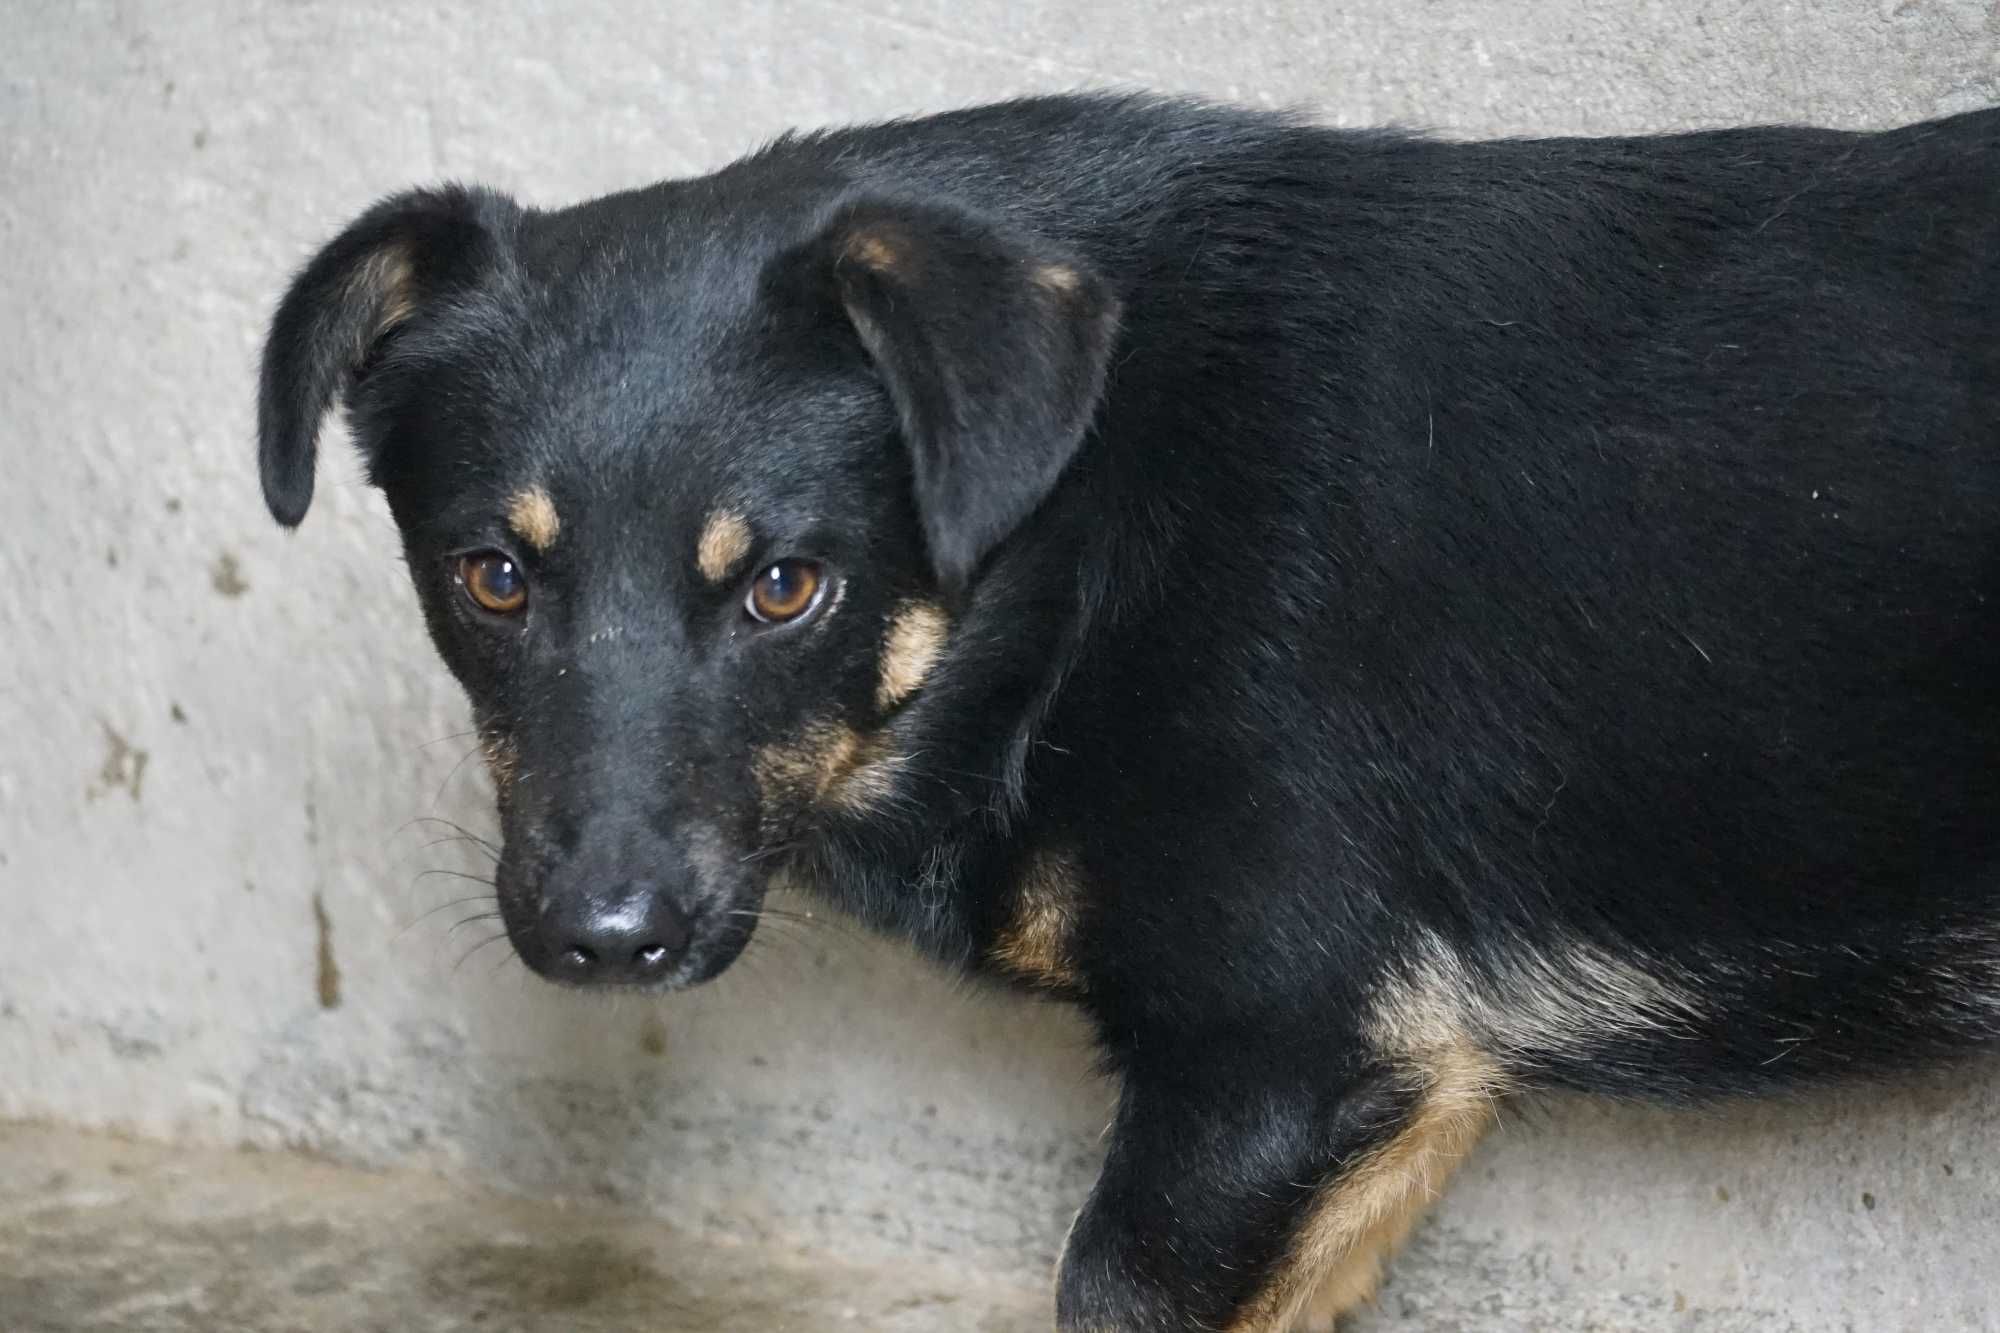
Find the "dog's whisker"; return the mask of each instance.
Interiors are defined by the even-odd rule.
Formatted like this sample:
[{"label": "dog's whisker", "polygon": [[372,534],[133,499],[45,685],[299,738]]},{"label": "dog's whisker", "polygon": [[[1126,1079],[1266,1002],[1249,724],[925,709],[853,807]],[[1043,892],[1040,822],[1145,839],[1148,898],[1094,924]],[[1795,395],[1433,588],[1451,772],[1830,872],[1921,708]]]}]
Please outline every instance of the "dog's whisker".
[{"label": "dog's whisker", "polygon": [[[996,786],[1006,786],[1006,780],[989,772],[962,768],[953,766],[926,766],[927,771],[936,774],[947,775],[983,781]],[[912,762],[905,767],[912,768],[917,766]],[[915,756],[907,757],[914,762]]]},{"label": "dog's whisker", "polygon": [[445,938],[448,939],[460,929],[468,925],[478,922],[499,920],[501,915],[497,910],[475,914],[461,918],[445,931]]},{"label": "dog's whisker", "polygon": [[761,909],[732,909],[732,914],[752,918],[822,924],[822,917],[812,912],[802,912],[768,906]]},{"label": "dog's whisker", "polygon": [[454,765],[440,784],[433,798],[432,805],[433,811],[442,800],[445,790],[470,759],[481,750],[481,746],[476,744],[466,751]]},{"label": "dog's whisker", "polygon": [[484,852],[489,856],[494,856],[492,849],[480,841],[466,835],[452,835],[434,839],[422,845],[418,850],[428,850],[441,846],[452,844],[469,844]]},{"label": "dog's whisker", "polygon": [[474,883],[482,884],[497,891],[497,884],[492,878],[485,876],[443,868],[432,867],[419,872],[413,877],[413,884],[427,877],[438,876],[455,878]]},{"label": "dog's whisker", "polygon": [[399,939],[413,928],[441,912],[467,903],[493,900],[494,894],[477,894],[463,896],[447,900],[426,910],[402,925],[391,938]]},{"label": "dog's whisker", "polygon": [[846,940],[859,940],[867,937],[868,932],[856,924],[833,914],[794,911],[766,906],[761,909],[729,909],[729,915],[737,919],[749,919],[763,923],[760,937],[767,933],[776,938],[807,940],[815,934]]},{"label": "dog's whisker", "polygon": [[496,942],[506,939],[508,934],[503,930],[487,937],[476,943],[459,956],[451,971],[456,974],[471,957],[481,950]]},{"label": "dog's whisker", "polygon": [[837,916],[807,912],[797,912],[767,906],[762,909],[736,909],[732,914],[742,918],[793,925],[805,928],[824,929],[838,933],[850,929],[849,925]]},{"label": "dog's whisker", "polygon": [[502,849],[490,840],[479,835],[453,820],[433,814],[417,816],[402,825],[394,832],[398,834],[418,824],[436,824],[444,826],[470,841],[483,847],[497,858]]}]

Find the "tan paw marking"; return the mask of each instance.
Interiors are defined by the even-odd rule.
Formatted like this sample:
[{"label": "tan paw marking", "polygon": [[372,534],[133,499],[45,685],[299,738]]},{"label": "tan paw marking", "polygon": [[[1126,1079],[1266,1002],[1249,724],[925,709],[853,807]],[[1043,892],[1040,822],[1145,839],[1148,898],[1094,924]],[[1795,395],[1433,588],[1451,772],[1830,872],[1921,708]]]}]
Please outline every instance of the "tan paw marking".
[{"label": "tan paw marking", "polygon": [[1415,1071],[1424,1081],[1422,1095],[1407,1125],[1393,1137],[1360,1158],[1327,1185],[1306,1215],[1287,1254],[1264,1288],[1231,1326],[1231,1333],[1290,1333],[1302,1318],[1320,1321],[1318,1327],[1372,1299],[1388,1259],[1489,1126],[1504,1079],[1494,1063],[1467,1047],[1431,1053]]}]

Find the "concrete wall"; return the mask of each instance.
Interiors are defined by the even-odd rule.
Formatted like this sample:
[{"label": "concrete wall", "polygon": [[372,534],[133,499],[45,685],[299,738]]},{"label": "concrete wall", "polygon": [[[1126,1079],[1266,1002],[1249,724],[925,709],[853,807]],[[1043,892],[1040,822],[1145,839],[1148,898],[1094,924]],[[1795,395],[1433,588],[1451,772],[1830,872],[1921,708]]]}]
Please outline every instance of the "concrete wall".
[{"label": "concrete wall", "polygon": [[[2000,101],[2000,9],[1977,0],[1287,1],[1185,7],[1008,0],[558,5],[502,0],[456,14],[392,1],[212,3],[0,6],[0,1057],[0,1112],[203,1140],[291,1143],[361,1162],[418,1162],[531,1191],[611,1196],[685,1222],[879,1255],[929,1249],[1006,1272],[1043,1271],[1089,1179],[1106,1103],[1076,1025],[1057,1010],[967,995],[900,954],[837,928],[769,930],[748,960],[706,992],[659,1004],[568,996],[531,980],[463,903],[480,860],[419,816],[491,827],[460,700],[425,644],[380,505],[336,447],[304,531],[284,538],[262,514],[250,460],[251,373],[263,318],[291,267],[368,199],[414,180],[478,178],[548,203],[719,163],[785,126],[937,107],[1026,90],[1131,81],[1263,103],[1308,103],[1340,125],[1392,121],[1466,134],[1645,129],[1779,119],[1876,126]],[[1386,1328],[1999,1328],[2000,1070],[1987,1065],[1919,1084],[1691,1118],[1563,1104],[1515,1115],[1415,1247],[1376,1319]]]}]

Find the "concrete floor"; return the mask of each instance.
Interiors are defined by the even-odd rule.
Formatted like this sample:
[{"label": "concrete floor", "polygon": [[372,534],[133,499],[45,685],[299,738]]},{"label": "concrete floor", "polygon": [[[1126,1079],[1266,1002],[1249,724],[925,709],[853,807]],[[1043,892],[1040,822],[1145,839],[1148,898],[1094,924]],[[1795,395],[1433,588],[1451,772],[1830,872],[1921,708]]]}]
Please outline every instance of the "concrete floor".
[{"label": "concrete floor", "polygon": [[0,1126],[0,1328],[11,1333],[231,1333],[235,1330],[360,1333],[769,1333],[849,1329],[884,1333],[1023,1333],[1049,1326],[1042,1292],[987,1285],[962,1272],[908,1265],[875,1269],[809,1262],[796,1253],[695,1240],[661,1223],[599,1208],[571,1207],[458,1187],[420,1171],[366,1172],[283,1153],[176,1149],[37,1126]]}]

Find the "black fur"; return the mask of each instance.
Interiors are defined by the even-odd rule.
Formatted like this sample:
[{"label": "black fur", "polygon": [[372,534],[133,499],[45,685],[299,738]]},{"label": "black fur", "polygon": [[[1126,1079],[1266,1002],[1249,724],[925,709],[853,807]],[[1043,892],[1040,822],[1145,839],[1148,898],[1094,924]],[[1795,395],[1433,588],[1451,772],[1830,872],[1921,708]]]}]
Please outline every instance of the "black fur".
[{"label": "black fur", "polygon": [[[1125,1089],[1108,1165],[1066,1253],[1059,1302],[1065,1329],[1227,1327],[1280,1268],[1310,1205],[1409,1124],[1437,1071],[1386,1015],[1415,995],[1513,1086],[1692,1100],[1904,1066],[1993,1038],[2000,1019],[2000,111],[1873,134],[1762,128],[1647,138],[1446,143],[1145,98],[1049,98],[781,141],[721,172],[546,213],[463,190],[403,195],[369,212],[307,267],[276,316],[259,416],[266,498],[286,524],[306,510],[317,421],[338,391],[396,515],[432,631],[488,734],[519,761],[503,792],[502,910],[526,960],[553,972],[546,905],[668,901],[689,926],[669,984],[712,976],[740,950],[777,869],[953,964],[998,976],[1038,856],[1073,868],[1061,974],[1029,977],[1084,1006]],[[762,756],[841,726],[879,779],[864,800],[768,780]],[[875,697],[886,628],[910,601],[937,602],[952,624],[942,658],[908,701]],[[764,628],[740,610],[748,578],[790,555],[818,560],[839,592],[799,624]],[[505,622],[473,612],[450,575],[457,553],[499,548],[527,570],[530,610]],[[748,521],[753,557],[719,587],[695,570],[696,536],[718,508]],[[505,527],[507,497],[531,485],[552,496],[562,535],[538,554]],[[352,279],[386,245],[411,256],[406,319],[381,328],[385,298]]]}]

